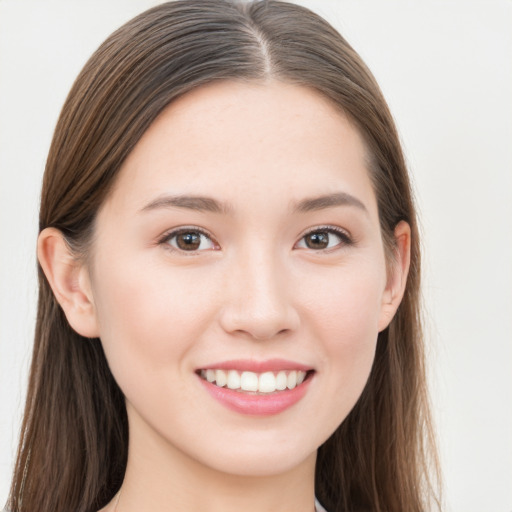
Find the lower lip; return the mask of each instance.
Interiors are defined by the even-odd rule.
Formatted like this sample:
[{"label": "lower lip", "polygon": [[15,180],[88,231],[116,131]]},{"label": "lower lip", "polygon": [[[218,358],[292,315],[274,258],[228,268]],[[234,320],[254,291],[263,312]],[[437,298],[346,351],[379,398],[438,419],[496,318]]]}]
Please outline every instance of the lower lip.
[{"label": "lower lip", "polygon": [[288,409],[301,400],[307,391],[311,380],[311,375],[304,382],[293,389],[266,394],[250,394],[225,388],[219,387],[199,377],[202,384],[210,394],[223,405],[231,410],[242,414],[258,416],[266,416],[278,414]]}]

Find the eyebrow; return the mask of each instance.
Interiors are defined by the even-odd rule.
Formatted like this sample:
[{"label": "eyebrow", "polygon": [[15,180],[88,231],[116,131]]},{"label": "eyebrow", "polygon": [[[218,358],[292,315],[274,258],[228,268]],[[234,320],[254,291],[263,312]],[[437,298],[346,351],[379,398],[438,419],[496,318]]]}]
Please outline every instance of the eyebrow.
[{"label": "eyebrow", "polygon": [[340,206],[350,206],[355,207],[367,213],[369,212],[361,200],[347,193],[339,192],[335,193],[302,200],[294,206],[294,210],[300,212],[309,212]]},{"label": "eyebrow", "polygon": [[[166,195],[155,199],[142,208],[141,212],[151,211],[156,209],[177,208],[188,209],[201,212],[209,212],[223,214],[228,214],[232,212],[232,208],[228,203],[224,203],[210,197],[202,196],[178,195]],[[293,211],[304,213],[326,209],[341,206],[350,206],[355,207],[367,213],[368,211],[363,202],[348,193],[340,192],[301,200],[293,205]]]},{"label": "eyebrow", "polygon": [[231,207],[226,203],[222,203],[210,197],[200,196],[178,195],[174,196],[170,195],[157,198],[142,208],[142,212],[164,208],[180,208],[193,210],[203,212],[221,213],[226,214],[231,211]]}]

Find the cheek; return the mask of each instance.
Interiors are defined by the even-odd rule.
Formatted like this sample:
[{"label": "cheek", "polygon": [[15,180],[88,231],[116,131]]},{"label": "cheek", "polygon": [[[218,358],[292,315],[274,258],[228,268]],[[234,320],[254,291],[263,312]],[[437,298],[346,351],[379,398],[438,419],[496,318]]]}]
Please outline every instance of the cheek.
[{"label": "cheek", "polygon": [[324,340],[331,350],[362,350],[367,342],[373,343],[377,334],[385,284],[385,273],[384,264],[378,265],[361,264],[340,269],[322,280],[322,287],[312,282],[306,289],[315,291],[308,298],[304,298],[303,303],[307,303],[307,308],[319,332],[323,333]]},{"label": "cheek", "polygon": [[334,356],[338,356],[343,363],[356,371],[362,365],[361,372],[367,373],[372,362],[377,339],[382,297],[381,280],[369,273],[365,276],[352,276],[344,282],[344,286],[333,293],[333,299],[330,309],[330,315],[333,319],[330,325],[331,335],[327,337],[330,349]]},{"label": "cheek", "polygon": [[365,386],[373,364],[378,334],[378,327],[383,291],[385,284],[385,272],[365,271],[340,273],[338,278],[329,280],[322,293],[316,293],[310,299],[309,316],[310,320],[311,338],[317,340],[318,351],[321,355],[319,370],[325,380],[325,386],[332,407],[324,410],[326,415],[325,422],[332,432],[344,420],[359,398]]},{"label": "cheek", "polygon": [[139,371],[153,376],[171,363],[175,365],[185,360],[187,354],[199,337],[202,330],[210,315],[211,294],[208,287],[204,287],[200,290],[191,289],[190,279],[186,272],[173,272],[149,261],[143,266],[117,260],[116,265],[101,265],[102,272],[96,274],[94,295],[102,342],[108,360],[115,377],[121,381]]}]

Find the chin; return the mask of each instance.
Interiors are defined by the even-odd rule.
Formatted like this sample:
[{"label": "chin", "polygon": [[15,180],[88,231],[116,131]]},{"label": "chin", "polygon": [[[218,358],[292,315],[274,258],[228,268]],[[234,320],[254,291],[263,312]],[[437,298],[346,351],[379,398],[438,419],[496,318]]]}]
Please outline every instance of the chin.
[{"label": "chin", "polygon": [[312,452],[304,453],[300,453],[296,450],[292,453],[280,453],[270,450],[259,451],[259,453],[244,453],[230,454],[218,461],[213,465],[209,466],[219,472],[235,476],[246,477],[268,477],[275,476],[287,473],[298,468],[304,463],[309,462],[311,458],[316,459],[316,449]]}]

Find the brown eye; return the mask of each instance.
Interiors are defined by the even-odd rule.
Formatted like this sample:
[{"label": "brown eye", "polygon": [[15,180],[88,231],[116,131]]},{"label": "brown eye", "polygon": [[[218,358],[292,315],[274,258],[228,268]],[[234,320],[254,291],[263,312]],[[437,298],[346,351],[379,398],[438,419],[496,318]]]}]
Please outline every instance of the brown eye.
[{"label": "brown eye", "polygon": [[191,252],[196,251],[210,250],[214,248],[214,244],[210,237],[201,231],[193,230],[182,230],[180,231],[171,233],[165,240],[170,246],[178,250]]},{"label": "brown eye", "polygon": [[302,237],[295,247],[316,250],[322,250],[335,248],[339,246],[352,245],[352,240],[345,232],[333,227],[334,228],[322,228],[311,231]]},{"label": "brown eye", "polygon": [[328,232],[315,232],[307,235],[304,238],[306,246],[311,249],[326,249],[329,245],[329,238],[330,236]]}]

